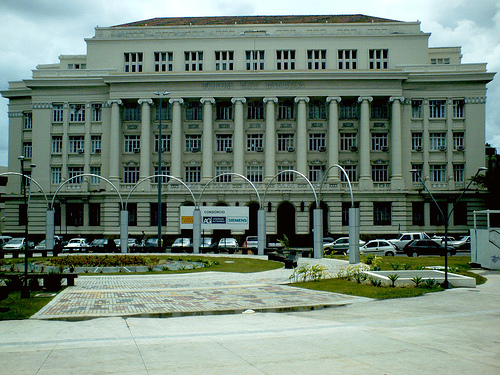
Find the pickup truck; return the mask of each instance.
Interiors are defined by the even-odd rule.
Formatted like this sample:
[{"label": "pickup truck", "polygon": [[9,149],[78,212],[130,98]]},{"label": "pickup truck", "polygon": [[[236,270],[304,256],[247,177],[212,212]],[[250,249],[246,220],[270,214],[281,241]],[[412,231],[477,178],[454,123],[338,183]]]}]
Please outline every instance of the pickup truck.
[{"label": "pickup truck", "polygon": [[396,247],[398,251],[402,251],[406,244],[413,240],[427,239],[431,239],[430,238],[426,233],[422,232],[415,232],[413,233],[403,233],[399,238],[393,239],[389,239],[388,241],[396,246]]}]

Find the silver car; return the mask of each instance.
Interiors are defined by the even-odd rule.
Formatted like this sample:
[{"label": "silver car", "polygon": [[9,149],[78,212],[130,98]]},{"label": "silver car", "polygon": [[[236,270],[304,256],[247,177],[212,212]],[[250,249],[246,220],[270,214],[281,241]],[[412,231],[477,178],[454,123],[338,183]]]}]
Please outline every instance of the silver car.
[{"label": "silver car", "polygon": [[374,254],[388,256],[395,256],[396,252],[396,246],[385,240],[372,240],[367,243],[359,248],[359,252],[365,254]]}]

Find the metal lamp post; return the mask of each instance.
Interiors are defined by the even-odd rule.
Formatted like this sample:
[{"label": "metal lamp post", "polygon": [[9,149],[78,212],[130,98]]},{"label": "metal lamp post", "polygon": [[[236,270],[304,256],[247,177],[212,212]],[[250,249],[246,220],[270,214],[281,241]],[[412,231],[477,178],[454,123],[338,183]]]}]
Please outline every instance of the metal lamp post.
[{"label": "metal lamp post", "polygon": [[445,252],[445,266],[444,264],[445,272],[445,278],[443,286],[445,289],[449,289],[448,274],[448,234],[449,220],[457,204],[474,181],[480,172],[487,170],[488,169],[484,167],[480,167],[472,178],[469,183],[464,189],[461,194],[458,198],[453,204],[452,208],[446,216],[432,194],[427,187],[422,179],[418,170],[414,169],[410,170],[411,173],[415,173],[427,192],[428,192],[432,199],[442,216],[444,224],[444,234],[445,238],[444,242]]},{"label": "metal lamp post", "polygon": [[24,202],[24,206],[26,210],[25,226],[24,241],[25,241],[24,248],[25,252],[24,273],[24,285],[21,292],[21,298],[30,298],[30,293],[28,289],[27,268],[28,270],[28,211],[28,207],[26,191],[26,180],[24,174],[24,164],[25,156],[19,156],[17,160],[20,160],[21,170],[21,187],[23,195]]},{"label": "metal lamp post", "polygon": [[[155,95],[159,96],[159,109],[160,107],[159,115],[158,138],[158,175],[162,175],[162,105],[163,97],[169,94],[169,92],[154,92]],[[157,210],[157,220],[158,228],[157,237],[158,237],[157,241],[158,251],[161,252],[162,240],[162,214],[161,205],[162,201],[161,196],[162,183],[163,177],[159,177],[157,184],[158,205]]]}]

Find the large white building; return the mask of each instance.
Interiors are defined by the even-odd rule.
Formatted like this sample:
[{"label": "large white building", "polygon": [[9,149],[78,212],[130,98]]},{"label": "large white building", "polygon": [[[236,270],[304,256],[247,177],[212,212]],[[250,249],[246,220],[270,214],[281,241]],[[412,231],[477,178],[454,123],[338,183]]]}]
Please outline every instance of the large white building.
[{"label": "large white building", "polygon": [[[311,235],[314,196],[307,182],[296,173],[281,173],[268,184],[280,171],[295,170],[306,176],[318,192],[324,173],[329,170],[321,195],[325,234],[347,234],[347,212],[352,203],[347,182],[335,164],[343,166],[352,183],[355,204],[360,206],[360,234],[389,235],[404,231],[443,232],[442,217],[417,177],[409,171],[416,168],[443,209],[449,211],[469,180],[485,162],[485,118],[486,84],[494,78],[484,63],[462,64],[460,47],[429,48],[429,34],[421,31],[419,22],[404,22],[361,15],[336,16],[279,16],[160,18],[95,29],[95,36],[86,40],[87,55],[61,55],[57,64],[38,65],[31,78],[13,83],[1,94],[9,100],[9,171],[20,172],[19,156],[25,156],[24,169],[42,186],[50,201],[63,181],[84,173],[103,176],[113,182],[125,199],[138,180],[161,172],[180,178],[198,195],[205,184],[218,174],[230,172],[246,176],[265,197],[268,234],[288,234],[298,244]],[[119,235],[119,203],[118,193],[98,177],[73,178],[60,189],[56,198],[56,234],[95,236]],[[207,186],[200,205],[250,206],[251,222],[249,233],[257,233],[257,198],[251,186],[237,176],[227,175]],[[140,184],[129,197],[130,235],[157,233],[157,180],[151,179]],[[175,237],[180,233],[179,206],[193,203],[190,193],[175,179],[162,185],[164,235]],[[23,233],[26,214],[18,176],[10,176],[5,196],[5,233]],[[472,210],[484,208],[483,192],[475,190],[464,196],[450,217],[450,232],[465,232],[472,224]],[[44,235],[46,202],[37,187],[32,189],[29,216],[30,233]],[[161,147],[158,140],[160,112],[162,117]],[[158,164],[158,147],[163,148],[161,169]],[[168,92],[159,108],[160,99],[156,92]]]}]

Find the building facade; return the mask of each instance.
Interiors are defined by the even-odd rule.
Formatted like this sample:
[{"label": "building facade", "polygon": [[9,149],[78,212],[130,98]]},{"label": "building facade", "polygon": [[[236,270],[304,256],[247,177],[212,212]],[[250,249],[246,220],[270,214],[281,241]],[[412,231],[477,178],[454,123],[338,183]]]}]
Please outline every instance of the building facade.
[{"label": "building facade", "polygon": [[[168,236],[179,236],[179,206],[193,204],[190,193],[175,179],[150,177],[162,173],[183,180],[197,195],[216,175],[227,173],[208,184],[199,204],[208,205],[250,206],[251,224],[247,234],[256,234],[257,199],[252,187],[232,172],[249,178],[265,198],[268,234],[287,234],[299,242],[311,235],[314,195],[303,175],[308,178],[318,194],[325,174],[320,197],[324,215],[324,232],[335,235],[347,234],[351,197],[346,177],[335,164],[343,167],[351,182],[355,203],[360,209],[360,234],[392,235],[404,231],[443,232],[442,217],[412,170],[416,168],[444,211],[449,210],[477,169],[484,166],[486,84],[494,78],[484,63],[462,64],[460,47],[429,48],[429,34],[421,31],[419,23],[360,16],[310,16],[161,18],[110,27],[96,27],[94,37],[87,39],[87,55],[61,55],[59,63],[37,66],[30,79],[12,83],[2,95],[9,99],[9,171],[20,172],[19,156],[25,156],[23,168],[42,186],[50,201],[55,194],[56,234],[96,236],[119,234],[120,198],[110,184],[95,176],[101,176],[113,183],[128,203],[130,235],[155,234],[157,223],[157,183],[162,181],[163,231]],[[5,195],[5,233],[22,233],[26,212],[20,192],[20,177],[10,176]],[[450,232],[466,232],[472,224],[472,210],[485,208],[482,191],[476,191],[463,197],[450,218]],[[31,189],[30,232],[43,235],[46,201],[37,188]],[[158,92],[166,94],[160,103]],[[146,179],[132,191],[137,182]]]}]

